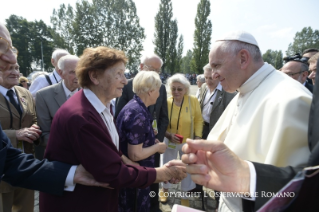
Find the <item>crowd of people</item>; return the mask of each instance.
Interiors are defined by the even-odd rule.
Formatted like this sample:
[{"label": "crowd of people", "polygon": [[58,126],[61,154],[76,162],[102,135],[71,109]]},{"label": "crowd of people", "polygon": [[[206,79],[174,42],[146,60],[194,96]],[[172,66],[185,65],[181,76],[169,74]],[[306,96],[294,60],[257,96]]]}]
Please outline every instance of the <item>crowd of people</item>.
[{"label": "crowd of people", "polygon": [[[56,49],[52,55],[53,73],[38,76],[29,87],[27,78],[19,76],[18,51],[12,44],[10,34],[4,25],[0,23],[0,94],[1,116],[0,173],[3,177],[0,186],[0,212],[33,212],[34,202],[34,189],[40,191],[40,211],[160,211],[158,202],[167,202],[167,193],[172,183],[181,183],[182,192],[194,192],[198,186],[202,185],[220,192],[249,193],[244,198],[239,196],[215,195],[219,211],[255,211],[261,208],[271,197],[259,195],[262,191],[277,192],[304,167],[319,165],[317,120],[314,115],[318,112],[316,73],[319,54],[317,49],[308,49],[299,57],[291,57],[278,72],[271,64],[263,61],[257,41],[251,34],[243,31],[232,32],[215,41],[209,55],[209,63],[203,67],[203,73],[199,75],[177,73],[164,79],[161,73],[162,59],[156,54],[144,55],[141,60],[138,73],[129,80],[125,74],[127,58],[122,51],[106,47],[87,48],[79,58],[62,49]],[[304,201],[308,204],[304,209],[318,206],[319,188],[317,183],[306,189],[314,196],[301,201],[302,194],[287,207],[287,211],[292,211]],[[190,95],[190,85],[196,83],[198,87],[196,95]],[[183,194],[180,205],[191,206],[188,198]],[[165,182],[160,189],[159,182]],[[150,192],[154,192],[155,196],[149,196]]]}]

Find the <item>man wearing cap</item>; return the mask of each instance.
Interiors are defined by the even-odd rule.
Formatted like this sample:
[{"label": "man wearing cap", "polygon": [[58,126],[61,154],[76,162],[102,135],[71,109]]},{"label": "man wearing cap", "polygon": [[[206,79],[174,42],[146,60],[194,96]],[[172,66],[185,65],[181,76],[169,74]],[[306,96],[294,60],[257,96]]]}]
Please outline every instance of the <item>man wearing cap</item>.
[{"label": "man wearing cap", "polygon": [[[301,83],[292,83],[290,77],[278,71],[271,65],[263,61],[257,42],[251,34],[241,31],[236,31],[225,36],[215,42],[209,56],[209,62],[221,84],[223,88],[226,92],[233,92],[238,91],[238,93],[229,104],[208,136],[207,140],[219,140],[223,142],[242,159],[279,166],[296,166],[306,164],[310,153],[307,142],[307,131],[310,106],[312,97],[310,93],[303,89]],[[219,211],[237,211],[246,206],[242,202],[241,198],[237,197],[222,196],[219,207]],[[250,185],[251,192],[252,191],[256,185]]]}]

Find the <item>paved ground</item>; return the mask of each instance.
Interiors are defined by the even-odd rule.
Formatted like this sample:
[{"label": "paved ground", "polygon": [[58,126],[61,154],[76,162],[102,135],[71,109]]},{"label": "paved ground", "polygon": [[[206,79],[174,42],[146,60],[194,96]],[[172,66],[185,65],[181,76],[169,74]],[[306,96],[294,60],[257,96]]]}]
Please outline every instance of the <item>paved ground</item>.
[{"label": "paved ground", "polygon": [[[212,190],[208,190],[204,188],[204,202],[205,210],[207,211],[211,211],[215,208],[216,204],[215,200],[212,198],[213,194]],[[167,199],[169,200],[165,203],[161,204],[160,205],[162,212],[170,212],[173,205],[176,204],[180,204],[181,200],[180,201],[180,197],[179,197],[172,197]],[[194,197],[190,197],[190,207],[202,210],[202,200],[200,196],[199,198],[199,193],[194,193]],[[36,190],[35,192],[35,203],[34,212],[39,212],[39,207],[38,209],[39,203],[38,199],[39,195],[39,194]],[[191,95],[195,95],[198,89],[197,85],[191,85],[190,92]],[[174,193],[178,196],[177,192],[181,191],[180,190],[180,184],[179,184],[174,188],[170,189],[169,191]]]}]

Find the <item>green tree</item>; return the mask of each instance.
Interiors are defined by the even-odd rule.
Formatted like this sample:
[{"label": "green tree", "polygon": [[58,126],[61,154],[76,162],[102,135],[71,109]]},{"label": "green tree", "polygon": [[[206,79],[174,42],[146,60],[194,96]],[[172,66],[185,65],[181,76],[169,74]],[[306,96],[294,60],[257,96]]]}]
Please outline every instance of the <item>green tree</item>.
[{"label": "green tree", "polygon": [[183,35],[180,35],[177,49],[176,67],[176,69],[175,67],[176,73],[182,73],[182,66],[181,68],[182,62],[182,58],[183,50],[184,46]]},{"label": "green tree", "polygon": [[168,48],[169,50],[170,42],[170,34],[171,28],[170,30],[173,15],[172,10],[172,4],[171,0],[161,0],[159,10],[155,17],[155,27],[154,40],[153,42],[155,46],[154,52],[162,58],[163,62],[162,70],[165,74],[166,71],[167,51]]},{"label": "green tree", "polygon": [[268,49],[263,55],[263,57],[262,55],[264,61],[272,65],[277,69],[280,69],[283,65],[283,57],[281,49],[280,51],[279,51]]},{"label": "green tree", "polygon": [[40,66],[42,61],[41,48],[41,43],[42,41],[43,51],[44,67],[47,71],[51,65],[51,55],[53,47],[53,43],[52,38],[50,31],[51,30],[42,20],[33,22],[29,22],[25,19],[23,17],[19,17],[15,15],[11,15],[6,21],[6,25],[11,34],[13,45],[17,48],[19,52],[18,57],[18,63],[20,67],[20,72],[25,76],[32,72],[32,64]]},{"label": "green tree", "polygon": [[72,55],[75,51],[75,49],[74,36],[72,32],[74,19],[74,11],[72,7],[68,4],[66,8],[65,4],[61,4],[59,9],[57,10],[54,9],[51,17],[51,21],[52,25],[53,25],[51,34],[52,34],[54,41],[56,47],[62,48],[68,50]]},{"label": "green tree", "polygon": [[210,48],[212,29],[212,25],[210,20],[208,20],[208,17],[210,13],[210,1],[208,0],[201,0],[198,5],[197,8],[197,14],[195,20],[194,46],[193,51],[193,57],[191,63],[191,68],[192,72],[198,73],[202,73],[202,69],[208,62],[208,57]]},{"label": "green tree", "polygon": [[315,48],[319,49],[319,32],[318,30],[314,30],[310,27],[304,27],[301,31],[296,33],[294,39],[293,43],[290,43],[286,52],[287,55],[293,55],[297,53],[303,54],[302,53],[303,51],[308,48]]},{"label": "green tree", "polygon": [[176,69],[177,55],[177,48],[176,50],[177,45],[178,31],[177,21],[176,19],[172,21],[171,20],[170,35],[170,42],[166,55],[167,71],[172,74],[175,73],[177,73]]},{"label": "green tree", "polygon": [[193,56],[193,52],[190,50],[188,50],[186,54],[187,55],[182,58],[181,67],[183,73],[191,73],[191,61]]}]

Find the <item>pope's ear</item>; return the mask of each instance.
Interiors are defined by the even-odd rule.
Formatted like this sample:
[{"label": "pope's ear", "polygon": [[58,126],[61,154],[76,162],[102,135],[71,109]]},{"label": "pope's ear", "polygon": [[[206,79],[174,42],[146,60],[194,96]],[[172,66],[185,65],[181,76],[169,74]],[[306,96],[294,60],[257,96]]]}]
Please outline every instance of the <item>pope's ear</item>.
[{"label": "pope's ear", "polygon": [[252,59],[252,57],[249,52],[245,49],[241,49],[243,50],[240,50],[239,54],[240,58],[240,63],[241,69],[245,69],[247,68],[249,64]]}]

